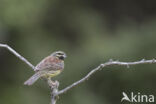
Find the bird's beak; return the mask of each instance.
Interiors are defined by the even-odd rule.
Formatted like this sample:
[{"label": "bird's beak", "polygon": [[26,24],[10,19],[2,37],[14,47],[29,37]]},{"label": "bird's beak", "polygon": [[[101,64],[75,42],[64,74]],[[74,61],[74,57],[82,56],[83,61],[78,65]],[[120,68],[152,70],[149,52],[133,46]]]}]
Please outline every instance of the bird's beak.
[{"label": "bird's beak", "polygon": [[62,56],[65,58],[68,56],[65,54]]}]

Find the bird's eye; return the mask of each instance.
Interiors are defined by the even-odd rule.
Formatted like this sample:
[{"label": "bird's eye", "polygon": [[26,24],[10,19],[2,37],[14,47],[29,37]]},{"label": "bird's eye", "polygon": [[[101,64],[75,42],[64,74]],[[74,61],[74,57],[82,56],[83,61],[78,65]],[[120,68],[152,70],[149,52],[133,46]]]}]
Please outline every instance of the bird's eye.
[{"label": "bird's eye", "polygon": [[63,53],[56,53],[59,55],[63,55]]}]

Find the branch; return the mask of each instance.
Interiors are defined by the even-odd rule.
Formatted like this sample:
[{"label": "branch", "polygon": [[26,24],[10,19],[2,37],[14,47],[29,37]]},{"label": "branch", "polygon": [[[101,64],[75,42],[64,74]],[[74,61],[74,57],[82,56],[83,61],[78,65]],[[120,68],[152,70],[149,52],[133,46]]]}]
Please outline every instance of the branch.
[{"label": "branch", "polygon": [[51,90],[51,104],[56,104],[56,102],[58,98],[57,99],[58,96],[57,95],[58,91],[59,83],[58,81],[53,82],[51,79],[48,79],[47,82]]},{"label": "branch", "polygon": [[[54,82],[49,79],[48,80],[48,84],[51,89],[51,104],[56,104],[57,99],[57,95],[59,84],[59,82],[57,81]],[[12,48],[6,44],[0,44],[0,47],[5,48],[15,55],[17,57],[24,62],[30,67],[34,70],[35,68],[35,66],[34,66],[26,59],[17,52]]]},{"label": "branch", "polygon": [[74,87],[87,80],[88,78],[89,80],[89,77],[99,70],[100,70],[105,67],[108,66],[114,65],[127,66],[128,69],[130,65],[145,64],[149,64],[156,63],[156,60],[154,59],[150,60],[146,60],[142,59],[141,61],[131,62],[124,62],[114,61],[110,60],[110,61],[103,64],[101,64],[97,67],[89,72],[86,76],[76,82],[74,82],[74,83],[59,91],[57,94],[58,95],[62,94]]},{"label": "branch", "polygon": [[[57,98],[60,95],[64,93],[74,87],[80,84],[88,79],[89,79],[89,77],[99,70],[100,70],[105,67],[108,66],[114,65],[127,66],[128,69],[130,65],[145,64],[149,64],[156,63],[156,60],[154,59],[150,60],[146,60],[142,59],[144,60],[133,62],[122,62],[110,60],[110,61],[103,64],[101,64],[97,67],[89,72],[86,76],[76,82],[74,82],[74,83],[59,91],[58,92],[59,82],[57,81],[53,82],[53,81],[50,80],[52,79],[48,79],[48,85],[50,86],[51,90],[51,104],[56,104]],[[0,44],[0,47],[6,48],[7,49],[17,57],[24,62],[30,67],[34,70],[35,68],[35,66],[34,66],[27,60],[13,49],[9,46],[5,44]]]},{"label": "branch", "polygon": [[0,47],[6,48],[8,50],[21,60],[24,62],[30,67],[34,70],[35,68],[30,62],[18,53],[12,48],[6,44],[0,44]]}]

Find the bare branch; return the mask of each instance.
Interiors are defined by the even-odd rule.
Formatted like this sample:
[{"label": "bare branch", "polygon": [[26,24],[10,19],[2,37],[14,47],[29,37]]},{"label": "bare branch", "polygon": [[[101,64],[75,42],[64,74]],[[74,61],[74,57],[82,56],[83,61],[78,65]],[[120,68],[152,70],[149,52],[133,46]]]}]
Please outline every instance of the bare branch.
[{"label": "bare branch", "polygon": [[74,83],[59,91],[57,94],[58,95],[62,94],[74,87],[87,80],[88,78],[89,80],[89,77],[95,73],[97,71],[107,66],[115,65],[126,66],[127,66],[128,69],[130,65],[145,64],[149,64],[156,63],[156,60],[155,59],[149,60],[142,59],[141,61],[131,62],[124,62],[114,61],[112,60],[103,64],[101,64],[97,67],[89,72],[86,76],[76,82],[74,82]]},{"label": "bare branch", "polygon": [[[59,82],[57,81],[53,82],[53,81],[50,80],[52,79],[48,79],[48,85],[50,86],[51,90],[51,104],[56,104],[57,98],[60,95],[64,93],[74,87],[87,80],[92,75],[97,71],[107,66],[115,65],[126,66],[127,66],[128,69],[129,67],[129,66],[133,65],[142,64],[149,64],[156,63],[156,60],[155,59],[149,60],[142,59],[141,61],[131,62],[124,62],[114,61],[111,59],[110,61],[103,64],[101,64],[97,67],[89,72],[86,76],[70,85],[63,89],[59,91],[58,92]],[[35,66],[34,66],[27,60],[13,49],[9,46],[6,44],[0,44],[0,47],[6,48],[7,49],[17,57],[24,62],[30,67],[34,70],[35,68]]]},{"label": "bare branch", "polygon": [[[58,91],[59,84],[60,83],[56,81],[53,85],[53,83],[49,78],[48,80],[48,85],[50,86],[51,90],[51,104],[56,104],[57,99],[57,95],[56,95]],[[26,59],[18,53],[12,48],[6,44],[0,44],[0,47],[5,48],[15,55],[17,57],[24,62],[30,67],[34,70],[35,68],[35,66],[34,66]]]},{"label": "bare branch", "polygon": [[57,98],[59,96],[57,96],[59,84],[59,82],[57,81],[53,82],[50,78],[46,80],[48,81],[47,82],[51,90],[51,104],[56,104]]},{"label": "bare branch", "polygon": [[35,68],[31,63],[22,56],[9,46],[6,44],[0,44],[0,47],[6,48],[7,49],[17,57],[24,62],[30,67],[34,70]]}]

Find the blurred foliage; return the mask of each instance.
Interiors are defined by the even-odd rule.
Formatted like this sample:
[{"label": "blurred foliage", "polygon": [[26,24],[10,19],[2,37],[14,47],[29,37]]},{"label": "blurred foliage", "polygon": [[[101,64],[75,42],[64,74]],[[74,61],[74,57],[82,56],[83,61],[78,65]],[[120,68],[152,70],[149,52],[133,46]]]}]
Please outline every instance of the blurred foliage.
[{"label": "blurred foliage", "polygon": [[[0,0],[0,43],[5,43],[9,45],[35,65],[41,60],[52,52],[57,50],[61,50],[67,53],[68,57],[65,61],[65,71],[54,79],[60,80],[60,89],[61,89],[74,82],[80,79],[90,71],[101,63],[103,63],[111,59],[123,61],[134,61],[144,59],[142,58],[149,59],[155,58],[156,54],[156,11],[155,0],[112,0],[85,0],[87,1],[79,0],[64,0],[66,1],[56,0],[51,1],[45,0]],[[145,65],[141,65],[133,66],[128,69],[125,67],[113,66],[105,68],[92,76],[89,80],[67,92],[66,94],[62,95],[58,101],[58,104],[120,104],[123,90],[128,93],[133,92],[140,92],[148,95],[152,94],[156,96],[156,86],[155,82],[156,76],[156,71],[155,69],[156,65],[152,64],[147,64]],[[0,48],[0,104],[49,104],[50,100],[50,93],[46,83],[41,80],[30,87],[23,85],[23,82],[29,78],[34,72],[26,65],[5,49]]]}]

